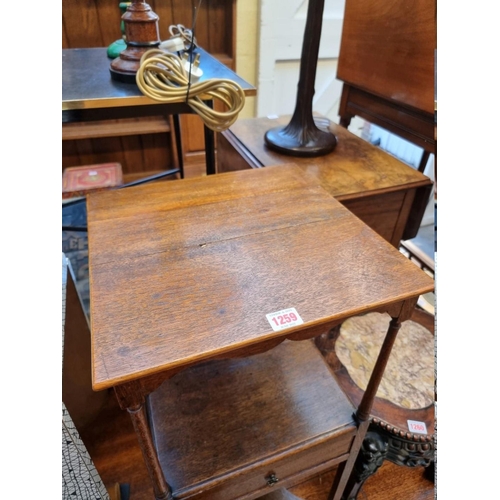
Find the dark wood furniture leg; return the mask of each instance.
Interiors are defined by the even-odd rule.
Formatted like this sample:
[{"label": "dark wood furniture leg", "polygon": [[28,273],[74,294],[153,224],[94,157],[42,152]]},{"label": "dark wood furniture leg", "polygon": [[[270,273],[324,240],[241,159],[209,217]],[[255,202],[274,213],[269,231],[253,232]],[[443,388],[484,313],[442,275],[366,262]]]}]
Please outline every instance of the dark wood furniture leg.
[{"label": "dark wood furniture leg", "polygon": [[348,128],[353,117],[349,115],[345,115],[341,117],[340,118],[340,125],[345,128],[348,129]]},{"label": "dark wood furniture leg", "polygon": [[378,422],[374,419],[370,425],[351,474],[346,486],[342,500],[355,500],[365,481],[378,470],[386,459],[397,465],[412,467],[422,466],[426,468],[426,477],[433,481],[434,471],[434,452],[435,448],[433,440],[429,441],[423,435],[421,440],[407,438],[405,433],[396,428],[385,423]]},{"label": "dark wood furniture leg", "polygon": [[413,310],[416,304],[416,300],[410,300],[405,302],[399,311],[390,311],[391,321],[367,387],[355,415],[358,422],[358,431],[353,444],[353,449],[348,460],[340,466],[331,489],[328,500],[340,500],[344,498],[342,495],[357,459],[358,453],[362,446],[370,424],[370,412],[380,383],[398,332],[402,322],[410,318]]},{"label": "dark wood furniture leg", "polygon": [[361,488],[368,477],[376,472],[383,462],[387,454],[388,448],[388,443],[376,432],[368,431],[362,445],[353,470],[347,484],[342,500],[349,499],[355,499]]},{"label": "dark wood furniture leg", "polygon": [[131,418],[134,428],[155,494],[155,500],[173,500],[172,491],[164,476],[153,442],[145,408],[146,398],[164,379],[154,379],[149,383],[153,384],[147,388],[149,381],[124,384],[120,386],[115,386],[115,393],[120,406],[122,410],[127,410]]},{"label": "dark wood furniture leg", "polygon": [[130,414],[139,443],[143,454],[150,478],[151,478],[156,500],[173,500],[171,490],[164,477],[152,440],[144,406],[143,404],[136,408],[127,408],[128,413]]},{"label": "dark wood furniture leg", "polygon": [[347,130],[349,126],[354,115],[347,112],[348,97],[348,93],[344,86],[342,91],[340,104],[339,105],[339,115],[340,119],[339,124]]},{"label": "dark wood furniture leg", "polygon": [[[214,131],[210,129],[204,124],[204,138],[205,142],[206,164],[206,171],[207,175],[212,175],[216,173],[215,147],[215,135]],[[208,100],[203,102],[208,106],[213,109],[213,100]]]},{"label": "dark wood furniture leg", "polygon": [[180,173],[181,179],[184,179],[184,170],[183,151],[181,131],[180,122],[180,117],[177,113],[172,116],[173,122],[175,135],[175,139],[178,159],[178,166]]},{"label": "dark wood furniture leg", "polygon": [[425,150],[424,149],[419,165],[418,170],[423,173],[425,170],[427,164],[431,153],[429,151]]}]

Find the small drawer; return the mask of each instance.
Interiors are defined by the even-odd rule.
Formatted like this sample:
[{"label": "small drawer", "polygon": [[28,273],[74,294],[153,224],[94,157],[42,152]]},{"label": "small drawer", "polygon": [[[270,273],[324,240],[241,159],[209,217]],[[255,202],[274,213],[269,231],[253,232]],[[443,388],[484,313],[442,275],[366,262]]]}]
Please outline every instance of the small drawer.
[{"label": "small drawer", "polygon": [[201,485],[188,492],[175,492],[175,497],[179,499],[200,500],[250,500],[258,498],[275,488],[290,487],[331,468],[346,459],[354,437],[355,428],[345,430],[344,434],[306,448],[291,450],[281,458],[252,464],[230,475],[226,475],[219,484],[214,480],[206,489]]},{"label": "small drawer", "polygon": [[161,467],[176,499],[219,500],[252,499],[268,492],[273,485],[285,486],[299,478],[309,477],[345,459],[357,429],[353,417],[354,408],[336,382],[322,356],[311,340],[299,341],[287,341],[266,352],[243,358],[215,360],[198,365],[179,373],[162,384],[149,398],[149,414],[153,436]]}]

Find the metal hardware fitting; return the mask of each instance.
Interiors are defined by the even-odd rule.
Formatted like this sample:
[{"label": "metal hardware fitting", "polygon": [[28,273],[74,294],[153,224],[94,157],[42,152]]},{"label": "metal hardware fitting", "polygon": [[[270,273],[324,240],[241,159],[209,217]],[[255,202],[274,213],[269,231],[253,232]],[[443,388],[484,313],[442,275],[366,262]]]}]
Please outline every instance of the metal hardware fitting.
[{"label": "metal hardware fitting", "polygon": [[265,478],[268,486],[271,487],[275,485],[275,484],[279,482],[279,480],[275,474],[276,473],[270,473],[269,476],[268,476]]}]

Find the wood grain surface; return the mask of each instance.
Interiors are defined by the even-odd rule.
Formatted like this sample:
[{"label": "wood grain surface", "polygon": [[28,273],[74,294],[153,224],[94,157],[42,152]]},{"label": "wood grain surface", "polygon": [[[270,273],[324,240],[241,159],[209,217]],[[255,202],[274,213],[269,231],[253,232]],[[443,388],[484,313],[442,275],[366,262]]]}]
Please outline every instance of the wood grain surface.
[{"label": "wood grain surface", "polygon": [[[283,164],[292,160],[305,171],[315,176],[322,186],[326,190],[359,218],[397,248],[402,240],[412,238],[417,234],[427,204],[432,183],[430,179],[386,152],[333,123],[329,124],[329,130],[337,136],[338,142],[336,149],[328,155],[312,158],[295,158],[272,151],[264,144],[264,133],[272,127],[286,124],[290,117],[283,116],[276,119],[270,119],[266,117],[239,120],[228,130],[218,135],[218,173]],[[318,115],[314,118],[319,126],[327,126],[328,120]]]},{"label": "wood grain surface", "polygon": [[[310,327],[327,326],[353,315],[389,306],[434,290],[434,281],[322,189],[315,178],[296,167],[277,166],[199,178],[160,183],[94,194],[88,197],[89,252],[93,367],[93,388],[97,390],[210,358],[271,339],[286,336]],[[274,332],[265,315],[291,307],[295,307],[305,324]]]},{"label": "wood grain surface", "polygon": [[[294,159],[271,150],[264,145],[264,134],[268,130],[279,125],[286,125],[290,120],[290,116],[285,115],[275,119],[263,118],[239,120],[229,129],[236,139],[242,141],[245,149],[254,156],[257,162],[264,166],[277,165],[294,161],[305,171],[317,177],[322,187],[338,200],[342,202],[351,199],[359,199],[360,195],[369,196],[392,191],[401,191],[402,186],[414,188],[431,184],[430,179],[402,162],[393,156],[363,140],[339,125],[329,122],[329,129],[338,138],[338,144],[332,153],[319,157]],[[325,118],[317,117],[318,125],[328,122]]]},{"label": "wood grain surface", "polygon": [[279,485],[290,484],[294,477],[318,466],[325,470],[330,463],[348,452],[356,430],[353,414],[354,409],[336,383],[327,365],[312,341],[295,342],[287,341],[270,351],[248,358],[210,361],[181,372],[166,382],[149,397],[151,426],[162,468],[176,498],[205,499],[254,498],[269,490],[267,480],[271,473],[275,475]]},{"label": "wood grain surface", "polygon": [[382,2],[375,0],[351,0],[346,1],[337,74],[338,79],[406,106],[434,114],[435,86],[435,65],[434,52],[437,46],[436,34],[436,0],[418,0],[402,3],[396,0],[389,0]]}]

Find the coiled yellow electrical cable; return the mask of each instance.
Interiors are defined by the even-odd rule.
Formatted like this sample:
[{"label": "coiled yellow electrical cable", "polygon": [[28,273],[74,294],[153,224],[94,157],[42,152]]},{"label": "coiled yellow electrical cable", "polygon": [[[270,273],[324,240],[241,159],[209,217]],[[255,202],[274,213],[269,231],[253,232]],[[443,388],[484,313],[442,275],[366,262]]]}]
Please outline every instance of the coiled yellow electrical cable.
[{"label": "coiled yellow electrical cable", "polygon": [[[173,103],[186,102],[200,117],[206,126],[212,130],[218,132],[224,131],[232,125],[236,120],[245,103],[245,94],[240,85],[230,79],[210,79],[200,82],[193,82],[189,85],[189,73],[185,68],[182,59],[175,54],[158,49],[151,49],[143,54],[136,76],[137,85],[143,94],[157,101],[164,103]],[[206,104],[203,100],[220,100],[226,107],[226,111],[216,111]]]}]

